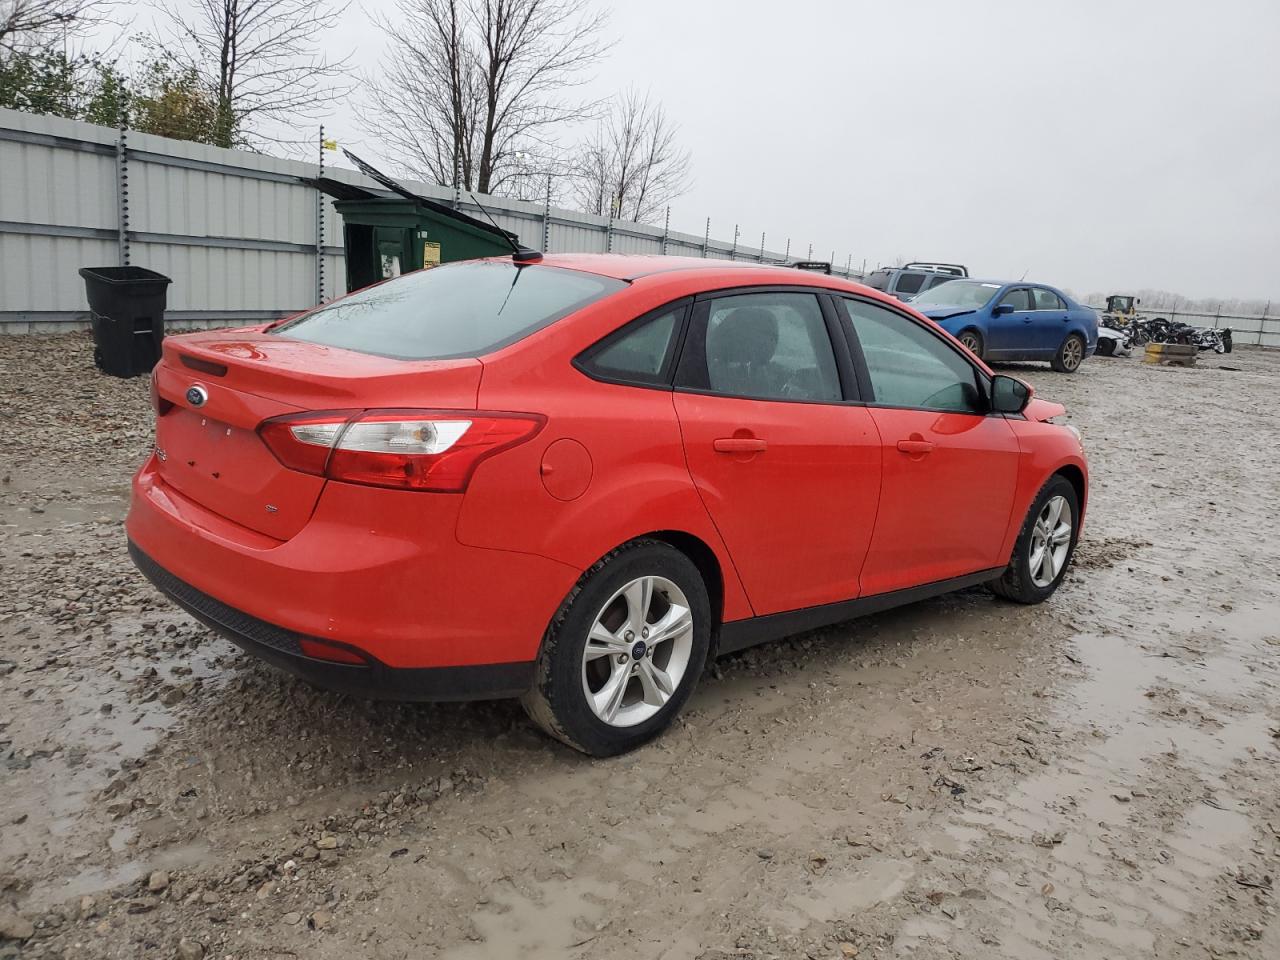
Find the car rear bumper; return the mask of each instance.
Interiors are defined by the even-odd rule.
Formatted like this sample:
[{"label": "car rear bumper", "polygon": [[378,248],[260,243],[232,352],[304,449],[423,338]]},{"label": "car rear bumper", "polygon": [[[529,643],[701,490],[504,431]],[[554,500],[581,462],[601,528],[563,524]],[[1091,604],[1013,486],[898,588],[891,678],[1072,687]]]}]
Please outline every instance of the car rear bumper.
[{"label": "car rear bumper", "polygon": [[364,651],[358,651],[366,662],[362,665],[340,663],[309,657],[303,652],[301,644],[305,640],[326,641],[302,635],[248,615],[204,593],[164,569],[130,540],[128,548],[135,565],[159,590],[194,617],[251,654],[321,687],[360,697],[402,700],[464,700],[518,697],[532,686],[535,661],[429,668],[392,668]]},{"label": "car rear bumper", "polygon": [[[142,571],[175,600],[249,649],[271,660],[264,648],[287,657],[296,646],[271,644],[269,633],[236,627],[242,621],[294,636],[356,649],[372,663],[365,677],[400,669],[483,667],[534,662],[545,628],[581,573],[570,566],[532,554],[467,546],[458,542],[455,531],[461,496],[378,489],[328,482],[304,528],[286,541],[274,540],[210,512],[165,483],[151,459],[135,476],[126,531]],[[352,673],[340,666],[331,673],[335,679]],[[514,685],[501,682],[501,693],[509,693]]]}]

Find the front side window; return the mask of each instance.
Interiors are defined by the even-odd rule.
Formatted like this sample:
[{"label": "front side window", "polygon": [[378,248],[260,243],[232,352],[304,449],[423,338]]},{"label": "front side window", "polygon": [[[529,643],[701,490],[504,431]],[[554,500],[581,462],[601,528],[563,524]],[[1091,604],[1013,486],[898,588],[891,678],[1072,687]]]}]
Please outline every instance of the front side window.
[{"label": "front side window", "polygon": [[1027,288],[1015,288],[1007,293],[1000,301],[1001,305],[1006,304],[1012,305],[1015,312],[1028,311],[1033,309],[1030,292]]},{"label": "front side window", "polygon": [[1033,295],[1036,310],[1061,310],[1065,309],[1065,305],[1055,292],[1044,288],[1034,288]]},{"label": "front side window", "polygon": [[914,273],[901,273],[897,279],[896,293],[909,295],[914,294],[920,291],[926,278],[924,274]]},{"label": "front side window", "polygon": [[679,324],[686,309],[686,304],[665,308],[646,318],[633,322],[592,350],[582,360],[581,367],[593,375],[607,379],[654,384],[665,382]]},{"label": "front side window", "polygon": [[891,310],[865,301],[842,300],[860,346],[873,389],[875,403],[888,406],[977,414],[985,412],[975,369],[944,341],[921,325]]},{"label": "front side window", "polygon": [[812,294],[783,292],[734,295],[718,298],[699,307],[698,318],[687,339],[677,380],[681,387],[731,396],[773,400],[838,402],[842,397],[832,345],[817,298]]},{"label": "front side window", "polygon": [[506,260],[464,262],[418,271],[358,292],[289,321],[270,331],[280,337],[400,359],[423,360],[480,356],[514,342],[626,286],[623,281],[584,272],[543,265],[517,266]]}]

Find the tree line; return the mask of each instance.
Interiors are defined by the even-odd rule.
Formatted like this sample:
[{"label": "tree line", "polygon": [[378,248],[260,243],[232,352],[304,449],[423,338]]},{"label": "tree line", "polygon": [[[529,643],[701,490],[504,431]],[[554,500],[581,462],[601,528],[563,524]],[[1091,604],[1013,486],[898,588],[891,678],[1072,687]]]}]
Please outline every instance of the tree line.
[{"label": "tree line", "polygon": [[392,11],[373,18],[388,40],[383,61],[361,73],[348,58],[330,58],[321,46],[347,8],[338,0],[155,0],[156,26],[151,34],[130,36],[121,53],[90,49],[88,38],[101,35],[121,10],[114,0],[0,0],[0,107],[54,115],[229,148],[295,150],[315,142],[313,125],[333,104],[359,93],[363,132],[375,136],[397,173],[474,191],[573,204],[584,211],[649,223],[690,186],[691,159],[661,104],[644,92],[629,89],[607,99],[590,98],[583,92],[611,48],[607,11],[590,0],[399,0]]}]

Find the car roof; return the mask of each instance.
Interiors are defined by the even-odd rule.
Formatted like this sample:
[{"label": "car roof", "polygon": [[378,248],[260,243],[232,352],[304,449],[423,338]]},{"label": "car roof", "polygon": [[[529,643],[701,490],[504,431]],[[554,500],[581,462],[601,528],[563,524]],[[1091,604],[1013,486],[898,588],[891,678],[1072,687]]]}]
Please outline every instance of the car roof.
[{"label": "car roof", "polygon": [[741,271],[756,274],[761,271],[792,277],[798,272],[795,268],[779,265],[710,258],[658,255],[626,254],[572,254],[544,254],[541,264],[587,272],[620,280],[631,281],[661,273],[689,270]]}]

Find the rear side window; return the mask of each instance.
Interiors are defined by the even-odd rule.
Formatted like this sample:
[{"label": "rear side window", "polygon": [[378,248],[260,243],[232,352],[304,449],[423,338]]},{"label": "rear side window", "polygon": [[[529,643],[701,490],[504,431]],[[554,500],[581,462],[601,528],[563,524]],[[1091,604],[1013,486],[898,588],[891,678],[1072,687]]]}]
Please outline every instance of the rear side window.
[{"label": "rear side window", "polygon": [[410,360],[475,357],[506,346],[627,285],[622,281],[587,273],[542,265],[518,267],[508,261],[471,261],[419,271],[361,291],[281,325],[272,332],[282,337],[371,354]]},{"label": "rear side window", "polygon": [[943,340],[912,320],[877,305],[845,299],[841,301],[849,315],[872,385],[875,403],[888,406],[965,413],[983,413],[983,399],[978,389],[975,369]]},{"label": "rear side window", "polygon": [[866,277],[863,282],[871,288],[883,291],[887,289],[889,277],[889,271],[885,270],[876,270]]},{"label": "rear side window", "polygon": [[582,355],[577,364],[592,376],[604,379],[647,384],[665,384],[680,324],[687,307],[687,301],[679,305],[663,308],[651,315],[632,322]]},{"label": "rear side window", "polygon": [[1033,293],[1035,309],[1040,310],[1060,310],[1065,309],[1065,305],[1062,301],[1053,291],[1043,288],[1034,288]]},{"label": "rear side window", "polygon": [[955,278],[946,274],[939,274],[931,279],[928,288],[932,289],[940,285],[948,282]]},{"label": "rear side window", "polygon": [[914,294],[920,291],[926,278],[924,274],[916,273],[903,273],[899,275],[895,292],[902,294]]},{"label": "rear side window", "polygon": [[817,297],[806,293],[757,293],[721,297],[699,306],[682,354],[678,385],[722,395],[770,400],[838,402],[842,396],[832,345]]}]

